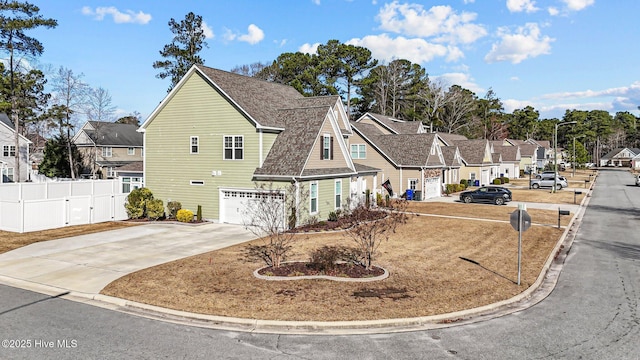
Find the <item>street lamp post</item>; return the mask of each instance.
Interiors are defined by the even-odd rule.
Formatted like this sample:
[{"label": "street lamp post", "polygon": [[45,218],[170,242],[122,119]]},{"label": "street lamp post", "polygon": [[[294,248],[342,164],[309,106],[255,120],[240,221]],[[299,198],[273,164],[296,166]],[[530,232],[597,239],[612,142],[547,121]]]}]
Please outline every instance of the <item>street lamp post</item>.
[{"label": "street lamp post", "polygon": [[581,138],[585,136],[584,134],[579,136],[574,136],[573,141],[573,167],[572,172],[573,170],[572,178],[575,177],[575,172],[577,164],[576,153],[576,138]]},{"label": "street lamp post", "polygon": [[557,162],[557,155],[558,137],[557,132],[558,134],[558,127],[564,125],[572,124],[576,124],[576,121],[569,121],[571,122],[566,122],[558,123],[555,125],[554,136],[555,140],[554,149],[554,168],[555,172],[554,177],[554,182],[553,186],[552,191],[554,194],[556,192],[558,171]]}]

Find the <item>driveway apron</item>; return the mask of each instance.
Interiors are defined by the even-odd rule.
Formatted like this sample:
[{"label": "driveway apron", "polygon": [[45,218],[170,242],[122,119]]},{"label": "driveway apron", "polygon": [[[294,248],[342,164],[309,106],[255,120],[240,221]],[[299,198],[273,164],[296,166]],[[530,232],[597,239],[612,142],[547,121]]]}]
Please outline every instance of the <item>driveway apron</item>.
[{"label": "driveway apron", "polygon": [[208,223],[195,226],[176,224],[148,224],[104,232],[36,243],[0,255],[0,276],[7,277],[84,293],[98,293],[111,282],[127,274],[149,267],[187,257],[223,248],[254,239],[255,235],[238,225]]}]

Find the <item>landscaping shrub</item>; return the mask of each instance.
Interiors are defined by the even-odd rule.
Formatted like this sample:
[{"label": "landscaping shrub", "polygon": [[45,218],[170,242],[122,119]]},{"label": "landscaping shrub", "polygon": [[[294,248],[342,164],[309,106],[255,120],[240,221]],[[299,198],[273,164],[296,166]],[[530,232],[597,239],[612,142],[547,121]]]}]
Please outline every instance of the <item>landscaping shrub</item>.
[{"label": "landscaping shrub", "polygon": [[501,185],[502,183],[500,178],[496,178],[493,180],[493,184],[496,185]]},{"label": "landscaping shrub", "polygon": [[384,206],[383,199],[383,198],[382,194],[378,193],[376,193],[376,202],[379,207]]},{"label": "landscaping shrub", "polygon": [[130,220],[131,219],[137,219],[147,217],[147,203],[151,200],[153,200],[153,195],[151,191],[147,188],[142,187],[137,189],[132,190],[127,197],[127,200],[125,204],[125,209]]},{"label": "landscaping shrub", "polygon": [[201,222],[202,220],[202,209],[201,205],[198,205],[197,207],[197,211],[196,218],[198,222]]},{"label": "landscaping shrub", "polygon": [[167,203],[168,217],[170,219],[176,219],[176,215],[179,209],[180,211],[181,207],[181,203],[177,201],[170,201]]},{"label": "landscaping shrub", "polygon": [[176,215],[176,219],[181,222],[186,222],[184,223],[192,222],[194,216],[193,212],[187,209],[179,209]]},{"label": "landscaping shrub", "polygon": [[323,247],[313,250],[310,254],[309,262],[308,266],[314,269],[321,271],[332,269],[335,265],[336,261],[341,260],[343,251],[342,248],[335,246],[323,246]]},{"label": "landscaping shrub", "polygon": [[328,221],[332,221],[334,222],[338,220],[338,214],[334,211],[333,211],[328,214]]},{"label": "landscaping shrub", "polygon": [[465,189],[469,186],[467,179],[461,179],[460,182],[460,184],[464,186],[464,190]]},{"label": "landscaping shrub", "polygon": [[154,199],[147,202],[147,217],[151,220],[157,220],[164,216],[164,205],[162,200],[160,199]]},{"label": "landscaping shrub", "polygon": [[507,177],[502,177],[503,184],[508,184],[509,182],[509,178]]},{"label": "landscaping shrub", "polygon": [[461,191],[457,189],[459,189],[461,184],[446,184],[446,192],[447,194],[454,193],[459,191]]}]

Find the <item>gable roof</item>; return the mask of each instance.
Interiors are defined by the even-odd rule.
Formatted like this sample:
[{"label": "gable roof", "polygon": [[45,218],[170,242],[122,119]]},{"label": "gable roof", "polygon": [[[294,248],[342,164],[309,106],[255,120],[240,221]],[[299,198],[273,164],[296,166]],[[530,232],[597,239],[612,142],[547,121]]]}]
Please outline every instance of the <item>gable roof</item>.
[{"label": "gable roof", "polygon": [[601,159],[611,159],[613,158],[621,152],[626,149],[630,151],[633,155],[632,157],[637,155],[640,154],[640,149],[636,148],[632,148],[620,147],[612,150],[602,157]]},{"label": "gable roof", "polygon": [[[83,132],[98,146],[118,146],[122,147],[126,146],[135,147],[143,147],[143,135],[137,131],[138,127],[130,124],[123,124],[108,122],[92,121],[88,121],[80,131]],[[78,137],[75,135],[74,139]]]},{"label": "gable roof", "polygon": [[488,140],[479,139],[481,140],[458,140],[453,143],[459,148],[460,154],[467,164],[472,165],[480,165],[484,163],[486,152],[489,145]]},{"label": "gable roof", "polygon": [[[296,99],[302,99],[305,97],[292,87],[285,85],[266,81],[255,78],[207,67],[202,65],[194,65],[194,67],[212,81],[223,94],[235,103],[255,121],[260,127],[266,127],[283,128],[286,122],[277,116],[278,109],[288,108],[292,108],[292,101]],[[307,101],[325,101],[328,99],[316,99]]]},{"label": "gable roof", "polygon": [[550,141],[546,140],[539,140],[531,139],[527,139],[526,142],[532,144],[537,145],[540,147],[547,149],[551,149],[551,145]]},{"label": "gable roof", "polygon": [[521,160],[520,147],[516,146],[501,145],[499,146],[494,145],[494,152],[502,155],[502,161],[511,162],[518,162]]},{"label": "gable roof", "polygon": [[467,140],[468,140],[468,138],[462,135],[450,133],[435,132],[448,146],[454,145],[456,141]]},{"label": "gable roof", "polygon": [[538,146],[536,145],[523,143],[517,146],[520,148],[520,153],[521,157],[532,157],[537,154],[536,153]]},{"label": "gable roof", "polygon": [[407,121],[401,120],[388,116],[371,112],[367,112],[355,121],[358,123],[365,118],[368,118],[376,122],[388,130],[392,133],[399,134],[415,134],[424,132],[423,124],[419,121]]},{"label": "gable roof", "polygon": [[261,167],[256,169],[254,175],[273,176],[284,176],[295,177],[302,176],[306,162],[321,128],[327,116],[329,108],[324,106],[316,106],[316,107],[284,109],[277,112],[284,129],[276,138],[274,143],[266,157]]},{"label": "gable roof", "polygon": [[459,153],[458,146],[440,146],[446,166],[451,167],[461,167],[462,165]]},{"label": "gable roof", "polygon": [[407,134],[385,134],[374,125],[351,122],[352,128],[382,154],[389,161],[399,167],[405,166],[412,167],[441,167],[445,165],[439,153],[431,155],[431,149],[434,145],[436,137],[435,133]]},{"label": "gable roof", "polygon": [[[0,113],[0,126],[4,126],[5,127],[13,133],[15,134],[15,129],[14,124],[11,120],[6,113]],[[24,140],[27,144],[32,144],[32,143],[29,139],[24,136],[20,134],[19,133],[19,137]]]}]

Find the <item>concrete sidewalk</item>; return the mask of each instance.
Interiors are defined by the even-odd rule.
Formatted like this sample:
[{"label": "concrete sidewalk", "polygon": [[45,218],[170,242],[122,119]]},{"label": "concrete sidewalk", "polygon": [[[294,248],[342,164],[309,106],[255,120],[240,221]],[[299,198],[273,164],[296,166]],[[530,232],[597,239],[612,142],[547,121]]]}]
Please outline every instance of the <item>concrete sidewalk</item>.
[{"label": "concrete sidewalk", "polygon": [[0,255],[0,276],[82,293],[97,294],[109,283],[125,275],[145,268],[241,243],[256,238],[252,233],[237,225],[207,223],[202,225],[160,224],[152,224],[129,227],[110,231],[36,243]]}]

